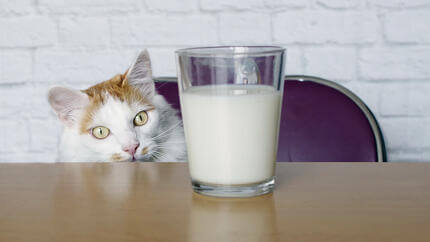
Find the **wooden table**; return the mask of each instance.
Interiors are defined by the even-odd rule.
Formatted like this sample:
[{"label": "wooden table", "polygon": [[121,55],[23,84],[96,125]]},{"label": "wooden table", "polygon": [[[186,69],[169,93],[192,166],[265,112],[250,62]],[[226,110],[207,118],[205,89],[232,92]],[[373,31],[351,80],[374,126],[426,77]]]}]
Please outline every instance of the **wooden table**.
[{"label": "wooden table", "polygon": [[374,241],[430,241],[430,164],[404,163],[304,163],[277,164],[277,185],[274,193],[254,198],[238,199],[225,199],[201,196],[192,192],[186,163],[58,163],[54,164],[0,164],[0,241],[200,241]]}]

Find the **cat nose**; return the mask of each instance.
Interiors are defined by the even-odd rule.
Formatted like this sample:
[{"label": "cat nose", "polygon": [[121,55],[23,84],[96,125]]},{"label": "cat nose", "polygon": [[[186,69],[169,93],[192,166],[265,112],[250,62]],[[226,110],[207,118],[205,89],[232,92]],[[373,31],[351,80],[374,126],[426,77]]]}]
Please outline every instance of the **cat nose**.
[{"label": "cat nose", "polygon": [[140,144],[138,143],[134,144],[133,144],[123,148],[123,150],[133,156],[135,156],[133,155],[137,152],[136,151]]}]

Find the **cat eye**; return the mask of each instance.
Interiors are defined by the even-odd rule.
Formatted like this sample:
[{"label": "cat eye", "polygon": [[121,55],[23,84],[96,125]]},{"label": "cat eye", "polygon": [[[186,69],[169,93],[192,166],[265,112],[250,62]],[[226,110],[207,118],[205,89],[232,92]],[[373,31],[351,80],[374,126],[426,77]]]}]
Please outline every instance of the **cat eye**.
[{"label": "cat eye", "polygon": [[92,129],[92,134],[95,138],[99,139],[103,139],[107,137],[110,133],[110,130],[108,128],[101,126],[99,126]]},{"label": "cat eye", "polygon": [[142,111],[140,112],[135,116],[134,121],[133,120],[135,126],[141,126],[147,123],[148,119],[148,115],[146,111]]}]

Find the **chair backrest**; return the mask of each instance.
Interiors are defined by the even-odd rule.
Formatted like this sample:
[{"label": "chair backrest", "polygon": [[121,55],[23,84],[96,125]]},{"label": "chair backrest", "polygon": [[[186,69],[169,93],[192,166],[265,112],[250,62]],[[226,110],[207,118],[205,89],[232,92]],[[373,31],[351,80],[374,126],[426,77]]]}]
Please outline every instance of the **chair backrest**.
[{"label": "chair backrest", "polygon": [[[382,134],[377,122],[370,110],[359,98],[347,89],[333,82],[316,77],[304,76],[285,76],[283,107],[281,117],[278,154],[278,161],[337,162],[355,161],[360,162],[375,162],[386,161],[386,152]],[[157,91],[180,113],[180,108],[177,83],[175,77],[162,77],[155,79]]]}]

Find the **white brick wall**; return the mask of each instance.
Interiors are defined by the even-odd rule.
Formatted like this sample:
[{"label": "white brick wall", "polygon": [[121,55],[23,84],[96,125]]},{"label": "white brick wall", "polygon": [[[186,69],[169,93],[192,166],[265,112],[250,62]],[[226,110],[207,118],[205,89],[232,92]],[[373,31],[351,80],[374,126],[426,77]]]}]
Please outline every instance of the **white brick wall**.
[{"label": "white brick wall", "polygon": [[219,39],[221,44],[226,45],[238,45],[242,44],[259,45],[263,45],[271,42],[271,22],[270,15],[265,13],[219,13]]},{"label": "white brick wall", "polygon": [[43,16],[28,16],[22,17],[18,16],[16,17],[12,17],[4,18],[0,19],[0,28],[2,33],[0,37],[0,47],[39,47],[53,45],[56,40],[56,31],[57,29],[55,23],[49,17]]},{"label": "white brick wall", "polygon": [[283,12],[275,15],[273,19],[273,28],[274,42],[282,44],[327,44],[331,43],[338,44],[360,44],[373,43],[378,40],[379,28],[376,13],[358,11],[349,12],[337,11],[319,11],[314,10],[310,11],[305,11]]},{"label": "white brick wall", "polygon": [[55,159],[56,145],[61,126],[47,104],[46,95],[49,85],[60,84],[82,88],[125,70],[139,49],[147,47],[152,56],[155,75],[175,76],[174,49],[200,45],[255,44],[275,44],[284,46],[288,49],[287,74],[301,74],[316,75],[339,82],[358,94],[371,108],[382,125],[391,161],[430,161],[430,24],[430,0],[212,0],[91,0],[24,0],[18,1],[0,0],[0,162],[19,162],[26,161],[51,162]]},{"label": "white brick wall", "polygon": [[[329,76],[332,80],[337,81],[352,81],[355,79],[356,67],[356,52],[353,48],[337,47],[309,47],[304,50],[305,69],[305,73],[310,75]],[[288,69],[288,63],[287,66]]]}]

